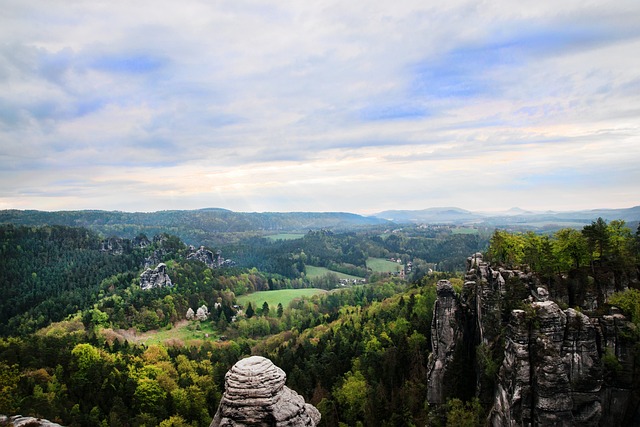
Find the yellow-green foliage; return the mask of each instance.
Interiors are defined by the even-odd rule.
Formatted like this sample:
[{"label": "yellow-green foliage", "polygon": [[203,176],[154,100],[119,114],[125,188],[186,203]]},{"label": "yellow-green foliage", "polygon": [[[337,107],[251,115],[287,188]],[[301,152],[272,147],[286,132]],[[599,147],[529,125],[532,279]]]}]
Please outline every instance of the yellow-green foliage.
[{"label": "yellow-green foliage", "polygon": [[347,416],[347,420],[354,421],[364,413],[367,395],[368,386],[366,380],[361,372],[357,371],[354,373],[350,371],[345,376],[342,385],[335,390],[333,394],[339,404],[346,408]]},{"label": "yellow-green foliage", "polygon": [[450,282],[456,293],[459,294],[461,293],[464,283],[463,279],[458,278],[454,277],[449,279]]},{"label": "yellow-green foliage", "polygon": [[631,317],[631,319],[635,324],[640,326],[640,290],[634,289],[629,289],[622,292],[615,293],[609,298],[609,303],[618,307]]},{"label": "yellow-green foliage", "polygon": [[483,410],[478,399],[474,398],[471,402],[463,402],[459,399],[452,399],[448,401],[446,405],[448,412],[446,426],[449,427],[479,427],[483,425]]},{"label": "yellow-green foliage", "polygon": [[622,220],[613,220],[608,224],[601,217],[579,230],[568,228],[559,230],[552,236],[541,235],[530,231],[526,233],[512,233],[502,230],[496,230],[490,240],[490,246],[488,252],[489,261],[505,265],[509,267],[518,267],[526,263],[533,270],[546,276],[562,271],[566,272],[573,268],[579,268],[594,260],[603,259],[620,266],[632,266],[637,256],[639,256],[637,242],[633,237],[630,230]]},{"label": "yellow-green foliage", "polygon": [[17,400],[15,391],[17,390],[20,377],[18,365],[14,365],[10,366],[4,362],[0,361],[0,413],[7,414],[12,414],[16,410]]}]

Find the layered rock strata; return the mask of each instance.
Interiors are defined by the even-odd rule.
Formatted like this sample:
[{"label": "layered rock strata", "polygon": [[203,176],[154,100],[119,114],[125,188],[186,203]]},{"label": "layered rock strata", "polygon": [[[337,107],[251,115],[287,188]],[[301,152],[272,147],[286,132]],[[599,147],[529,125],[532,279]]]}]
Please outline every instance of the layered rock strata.
[{"label": "layered rock strata", "polygon": [[530,311],[513,310],[506,336],[504,359],[498,376],[494,404],[490,417],[492,426],[549,425],[563,425],[599,426],[601,420],[602,410],[600,394],[603,382],[601,364],[596,342],[596,329],[588,317],[572,309],[562,311],[554,301],[532,302]]},{"label": "layered rock strata", "polygon": [[305,403],[304,399],[294,391],[285,386],[286,374],[268,359],[258,356],[252,356],[236,363],[227,373],[225,377],[225,391],[210,427],[233,427],[258,426],[271,427],[298,426],[315,427],[320,422],[320,413],[314,406]]},{"label": "layered rock strata", "polygon": [[462,339],[462,332],[460,322],[460,307],[453,287],[448,280],[440,280],[437,284],[437,299],[434,306],[431,328],[432,336],[432,351],[429,357],[428,368],[428,376],[427,399],[430,404],[443,404],[445,400],[445,376],[453,358],[457,347]]},{"label": "layered rock strata", "polygon": [[[537,277],[526,270],[511,270],[493,267],[484,261],[480,253],[468,258],[466,280],[460,296],[456,296],[450,286],[439,283],[432,324],[432,357],[429,366],[428,402],[437,405],[454,396],[447,392],[446,373],[462,366],[460,360],[475,365],[476,385],[475,395],[486,405],[491,407],[488,422],[494,426],[520,426],[545,425],[568,426],[640,425],[639,400],[635,381],[637,369],[633,349],[636,344],[635,326],[614,308],[610,314],[590,317],[575,309],[561,309],[556,301],[567,302],[566,290],[542,285]],[[491,358],[488,363],[500,363],[497,376],[487,373],[487,360],[478,358]],[[453,353],[465,355],[466,359],[454,360]]]}]

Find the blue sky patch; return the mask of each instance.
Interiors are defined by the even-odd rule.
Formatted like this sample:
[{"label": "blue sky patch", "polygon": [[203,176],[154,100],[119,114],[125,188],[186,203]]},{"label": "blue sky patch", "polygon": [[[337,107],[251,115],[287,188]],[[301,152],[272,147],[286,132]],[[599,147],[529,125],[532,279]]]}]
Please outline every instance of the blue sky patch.
[{"label": "blue sky patch", "polygon": [[375,105],[362,109],[360,112],[361,119],[365,121],[379,121],[402,120],[411,120],[422,119],[430,116],[429,112],[424,108],[411,106],[412,105]]},{"label": "blue sky patch", "polygon": [[143,54],[138,54],[128,55],[124,54],[122,55],[109,55],[101,57],[93,61],[92,66],[96,69],[108,72],[116,73],[135,74],[144,74],[153,72],[162,68],[168,62],[164,58]]},{"label": "blue sky patch", "polygon": [[489,40],[458,47],[433,58],[428,58],[410,67],[414,77],[411,87],[414,95],[432,98],[464,98],[499,95],[502,82],[490,79],[489,72],[501,68],[515,68],[523,66],[529,62],[541,57],[591,47],[615,40],[619,36],[605,33],[598,29],[569,26],[565,28],[535,28],[514,30],[513,34],[490,36]]}]

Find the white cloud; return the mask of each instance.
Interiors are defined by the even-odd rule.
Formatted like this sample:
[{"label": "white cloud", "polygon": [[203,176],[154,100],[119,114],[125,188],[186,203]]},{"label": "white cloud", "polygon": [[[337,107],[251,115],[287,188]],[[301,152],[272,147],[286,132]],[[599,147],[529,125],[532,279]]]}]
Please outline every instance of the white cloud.
[{"label": "white cloud", "polygon": [[[6,1],[0,25],[0,192],[0,206],[37,209],[93,208],[139,210],[217,206],[242,210],[336,210],[367,211],[449,205],[474,209],[524,207],[533,199],[537,208],[639,205],[635,163],[640,160],[639,67],[640,5],[634,1],[598,3],[542,1],[525,7],[509,2],[448,2],[446,6],[415,1],[381,2],[182,2],[38,2]],[[607,180],[589,180],[591,172],[607,170]]]}]

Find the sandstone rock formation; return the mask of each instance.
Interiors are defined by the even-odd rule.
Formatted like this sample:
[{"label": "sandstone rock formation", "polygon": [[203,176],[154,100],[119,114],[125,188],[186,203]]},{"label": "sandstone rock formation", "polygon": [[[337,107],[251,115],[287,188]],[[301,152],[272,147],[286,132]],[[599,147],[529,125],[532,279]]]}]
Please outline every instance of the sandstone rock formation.
[{"label": "sandstone rock formation", "polygon": [[112,255],[120,255],[125,253],[129,253],[135,248],[145,248],[150,244],[149,240],[144,235],[140,235],[131,240],[118,237],[110,237],[101,241],[100,246],[100,251],[108,253]]},{"label": "sandstone rock formation", "polygon": [[432,332],[432,351],[429,357],[427,398],[430,404],[445,404],[444,388],[446,371],[452,361],[455,350],[462,338],[462,331],[460,325],[460,308],[452,284],[447,280],[440,280],[437,285],[437,298],[434,308],[431,328]]},{"label": "sandstone rock formation", "polygon": [[532,302],[533,311],[512,310],[512,317],[506,339],[504,360],[498,376],[494,406],[490,418],[493,426],[537,425],[564,425],[599,426],[602,414],[600,395],[603,382],[601,364],[596,342],[596,328],[587,316],[572,309],[563,311],[554,301]]},{"label": "sandstone rock formation", "polygon": [[60,424],[54,423],[50,421],[43,419],[31,417],[24,417],[20,415],[17,415],[9,417],[4,415],[0,415],[0,426],[17,427],[62,427]]},{"label": "sandstone rock formation", "polygon": [[[446,375],[466,365],[473,366],[476,386],[472,393],[491,409],[487,422],[494,426],[556,425],[567,426],[640,425],[640,399],[637,395],[637,369],[633,350],[636,338],[635,326],[613,307],[610,314],[591,313],[591,317],[573,308],[563,310],[560,306],[572,292],[575,301],[576,289],[570,291],[548,282],[544,284],[524,267],[523,271],[493,267],[484,261],[480,253],[468,258],[466,280],[460,295],[455,295],[451,286],[442,281],[438,285],[432,324],[432,354],[429,364],[429,382],[427,386],[427,398],[430,404],[441,405],[451,396]],[[498,374],[487,374],[487,361],[480,357],[491,357]]]},{"label": "sandstone rock formation", "polygon": [[172,286],[172,283],[170,278],[166,272],[166,264],[162,263],[159,263],[156,268],[152,270],[148,268],[141,274],[140,279],[140,287],[144,290],[163,287]]},{"label": "sandstone rock formation", "polygon": [[187,257],[188,260],[197,260],[205,263],[208,267],[212,268],[216,268],[220,267],[223,261],[221,257],[221,252],[217,251],[215,254],[211,251],[202,246],[197,250],[192,246],[190,248],[190,252]]},{"label": "sandstone rock formation", "polygon": [[111,237],[101,241],[100,251],[108,253],[114,255],[120,255],[125,252],[125,248],[130,249],[130,241],[117,237]]},{"label": "sandstone rock formation", "polygon": [[167,255],[167,251],[162,248],[154,250],[152,254],[145,258],[144,265],[145,268],[150,268],[151,266],[160,264],[165,256]]},{"label": "sandstone rock formation", "polygon": [[151,244],[151,243],[145,234],[140,234],[133,239],[133,245],[136,247],[141,248],[145,248]]},{"label": "sandstone rock formation", "polygon": [[210,427],[217,427],[274,426],[278,427],[291,426],[303,426],[314,427],[320,422],[320,413],[314,406],[305,403],[303,398],[294,391],[285,386],[286,377],[285,373],[268,359],[258,356],[252,356],[236,363],[227,373],[225,377],[225,391]]}]

